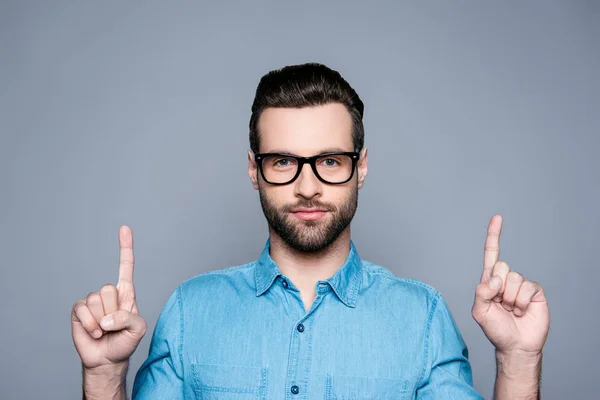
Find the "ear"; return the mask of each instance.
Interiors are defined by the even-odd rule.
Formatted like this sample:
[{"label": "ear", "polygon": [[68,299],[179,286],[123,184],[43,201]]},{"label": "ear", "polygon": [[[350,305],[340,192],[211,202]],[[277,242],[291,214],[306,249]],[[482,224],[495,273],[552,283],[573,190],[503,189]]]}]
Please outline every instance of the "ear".
[{"label": "ear", "polygon": [[368,169],[368,158],[367,149],[363,148],[360,154],[359,160],[358,163],[358,189],[362,188],[365,179],[367,175]]},{"label": "ear", "polygon": [[248,174],[255,190],[259,190],[258,183],[258,171],[256,162],[254,159],[254,155],[252,151],[248,149]]}]

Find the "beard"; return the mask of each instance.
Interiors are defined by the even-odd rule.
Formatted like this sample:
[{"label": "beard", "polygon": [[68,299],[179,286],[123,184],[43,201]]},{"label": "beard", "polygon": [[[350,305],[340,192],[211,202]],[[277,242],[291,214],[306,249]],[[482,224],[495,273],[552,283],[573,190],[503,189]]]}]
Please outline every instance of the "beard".
[{"label": "beard", "polygon": [[[275,232],[292,248],[300,252],[308,253],[321,251],[329,247],[349,225],[356,212],[358,199],[358,189],[354,188],[343,202],[337,206],[329,203],[324,203],[317,200],[310,200],[302,199],[296,203],[277,207],[271,199],[264,192],[259,186],[259,193],[262,209],[270,227]],[[328,211],[326,215],[317,220],[301,220],[294,218],[290,218],[290,213],[298,207],[315,208]]]}]

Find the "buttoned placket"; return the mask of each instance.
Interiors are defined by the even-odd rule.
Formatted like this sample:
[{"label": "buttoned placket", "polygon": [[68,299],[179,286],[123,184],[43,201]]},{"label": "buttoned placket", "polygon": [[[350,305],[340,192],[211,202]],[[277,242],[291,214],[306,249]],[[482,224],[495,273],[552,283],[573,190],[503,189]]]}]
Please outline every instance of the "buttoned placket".
[{"label": "buttoned placket", "polygon": [[307,383],[310,370],[311,359],[311,355],[310,351],[312,338],[312,329],[313,315],[323,300],[329,292],[329,285],[323,281],[319,281],[317,285],[317,294],[308,312],[306,312],[299,291],[286,277],[282,276],[281,285],[286,294],[295,297],[303,313],[301,318],[295,322],[291,330],[286,381],[286,399],[293,400],[308,399],[307,395],[308,393]]}]

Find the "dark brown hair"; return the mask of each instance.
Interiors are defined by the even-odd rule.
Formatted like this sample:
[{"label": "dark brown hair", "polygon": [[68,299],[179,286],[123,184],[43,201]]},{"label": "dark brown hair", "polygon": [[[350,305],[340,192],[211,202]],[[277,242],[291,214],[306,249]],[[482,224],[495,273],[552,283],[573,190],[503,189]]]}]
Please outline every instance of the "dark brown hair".
[{"label": "dark brown hair", "polygon": [[292,65],[271,71],[262,77],[258,85],[252,107],[252,113],[249,124],[249,132],[250,148],[255,154],[259,152],[260,135],[258,131],[258,121],[262,112],[269,107],[296,108],[323,105],[330,103],[341,103],[346,107],[352,117],[354,150],[360,153],[364,144],[364,130],[363,121],[364,105],[356,92],[338,72],[318,63],[304,63],[306,64]]}]

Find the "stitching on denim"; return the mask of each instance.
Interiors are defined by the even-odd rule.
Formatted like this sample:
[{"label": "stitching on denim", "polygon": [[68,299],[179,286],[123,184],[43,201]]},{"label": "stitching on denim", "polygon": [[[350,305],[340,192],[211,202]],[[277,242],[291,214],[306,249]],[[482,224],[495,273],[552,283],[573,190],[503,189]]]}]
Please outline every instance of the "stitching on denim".
[{"label": "stitching on denim", "polygon": [[[242,389],[226,387],[222,386],[206,385],[200,382],[198,378],[201,372],[197,370],[198,366],[195,364],[191,364],[192,370],[192,376],[195,384],[194,387],[194,392],[201,396],[204,391],[227,393],[248,394],[257,394],[258,399],[262,400],[266,399],[267,377],[267,373],[268,369],[265,367],[261,368],[260,372],[261,376],[261,385],[258,389],[254,388],[244,388]],[[209,365],[222,366],[218,364],[204,364]]]},{"label": "stitching on denim", "polygon": [[307,324],[305,332],[307,332],[308,336],[307,341],[307,361],[305,371],[305,383],[306,381],[305,387],[306,389],[305,391],[306,395],[309,391],[308,389],[310,368],[312,363],[312,341],[313,335],[314,315],[312,315],[312,319],[310,315],[306,321]]},{"label": "stitching on denim", "polygon": [[[388,379],[395,383],[397,382],[402,384],[400,389],[394,392],[395,395],[404,397],[408,393],[409,379],[404,379],[381,377],[376,377],[353,375],[337,375],[336,373],[335,377],[346,378],[353,379],[354,382],[357,379],[373,379],[384,380]],[[334,376],[329,373],[326,375],[325,386],[325,400],[354,400],[359,398],[354,396],[348,397],[344,395],[339,395],[335,393],[331,394],[332,386],[332,380]],[[361,400],[363,397],[360,397]]]},{"label": "stitching on denim", "polygon": [[439,292],[437,292],[432,302],[431,310],[428,319],[426,327],[426,332],[424,348],[424,359],[422,371],[416,386],[418,388],[423,380],[424,380],[427,367],[428,359],[430,331],[431,326],[434,314],[437,308],[438,300],[440,296]]},{"label": "stitching on denim", "polygon": [[259,282],[260,278],[259,274],[257,272],[257,262],[252,262],[251,264],[254,269],[254,275],[255,287],[257,291],[257,294],[263,292],[263,289],[260,284],[262,282]]},{"label": "stitching on denim", "polygon": [[267,388],[267,367],[263,367],[261,370],[261,386],[259,392],[259,399],[262,400],[266,400],[268,391]]},{"label": "stitching on denim", "polygon": [[402,390],[402,393],[400,393],[404,395],[408,392],[408,388],[409,380],[405,380],[404,383]]},{"label": "stitching on denim", "polygon": [[352,306],[356,306],[356,301],[358,292],[362,277],[363,272],[362,263],[358,263],[357,270],[353,278],[353,285],[351,295],[350,303]]},{"label": "stitching on denim", "polygon": [[328,373],[326,377],[325,388],[325,400],[330,400],[331,398],[331,383],[332,377],[331,379],[331,374]]},{"label": "stitching on denim", "polygon": [[[399,277],[394,275],[390,275],[391,271],[387,270],[388,271],[368,270],[366,271],[370,274],[377,275],[385,277],[391,280],[397,281],[405,283],[409,283],[426,289],[431,292],[435,293],[437,291],[434,287],[416,279],[403,277]],[[373,265],[377,265],[370,263],[366,266]]]},{"label": "stitching on denim", "polygon": [[219,269],[202,273],[191,277],[183,281],[182,285],[206,275],[224,274],[225,275],[231,274],[238,271],[246,269],[252,269],[254,262],[236,266],[231,266],[223,269]]},{"label": "stitching on denim", "polygon": [[202,393],[200,392],[200,388],[201,384],[198,379],[198,375],[199,375],[196,371],[196,366],[195,364],[191,364],[191,368],[192,378],[194,383],[193,387],[194,393],[195,393],[201,398]]},{"label": "stitching on denim", "polygon": [[258,273],[257,267],[260,262],[256,261],[250,264],[254,269],[254,276],[256,292],[257,296],[258,296],[266,292],[270,288],[277,277],[281,274],[276,271],[271,271],[269,278],[265,280],[263,276]]},{"label": "stitching on denim", "polygon": [[231,274],[239,271],[240,270],[248,269],[252,268],[252,267],[255,262],[251,262],[246,264],[236,266],[232,266],[225,268],[209,271],[203,273],[198,276],[200,276],[204,275],[223,274]]},{"label": "stitching on denim", "polygon": [[[290,329],[292,330],[290,342],[289,347],[288,359],[287,374],[288,377],[293,377],[295,368],[297,368],[297,357],[296,346],[297,348],[294,332],[296,328],[296,324]],[[286,381],[287,383],[287,378]]]},{"label": "stitching on denim", "polygon": [[242,389],[230,388],[218,386],[211,386],[200,384],[197,386],[204,391],[220,392],[227,393],[249,394],[252,394],[256,392],[254,389]]},{"label": "stitching on denim", "polygon": [[181,286],[178,286],[177,291],[177,297],[179,309],[180,324],[179,344],[178,348],[179,356],[180,361],[182,370],[182,375],[184,375],[183,369],[184,364],[183,359],[184,324],[183,303],[181,290]]}]

